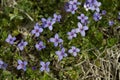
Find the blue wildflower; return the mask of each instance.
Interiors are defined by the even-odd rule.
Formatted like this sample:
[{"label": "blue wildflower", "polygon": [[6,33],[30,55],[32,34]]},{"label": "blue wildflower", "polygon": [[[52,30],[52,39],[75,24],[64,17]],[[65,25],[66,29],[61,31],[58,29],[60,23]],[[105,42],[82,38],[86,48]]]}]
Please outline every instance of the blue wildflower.
[{"label": "blue wildflower", "polygon": [[40,50],[45,48],[46,47],[42,41],[39,42],[39,43],[35,45],[36,49],[38,49],[40,52]]},{"label": "blue wildflower", "polygon": [[39,25],[37,22],[35,26],[34,27],[34,31],[33,29],[31,33],[36,35],[34,36],[37,37],[39,36],[42,31],[43,33],[43,30]]},{"label": "blue wildflower", "polygon": [[68,37],[69,40],[73,39],[72,38],[77,36],[76,31],[76,29],[72,29],[71,32],[69,32],[67,33]]},{"label": "blue wildflower", "polygon": [[113,26],[114,25],[114,21],[110,20],[109,22],[109,26]]},{"label": "blue wildflower", "polygon": [[90,10],[98,12],[100,11],[99,7],[101,6],[101,2],[99,2],[96,0],[86,0],[85,4],[84,2],[84,7],[86,10],[86,11]]},{"label": "blue wildflower", "polygon": [[76,33],[79,33],[80,31],[81,35],[81,36],[85,36],[85,31],[89,29],[88,28],[87,26],[83,26],[79,21],[78,24],[78,28],[76,28]]},{"label": "blue wildflower", "polygon": [[55,52],[59,59],[58,58],[59,61],[63,59],[63,57],[67,57],[67,54],[65,52],[65,48],[62,48],[61,51],[57,51]]},{"label": "blue wildflower", "polygon": [[96,12],[95,12],[93,16],[93,19],[96,21],[98,21],[102,18],[100,13]]},{"label": "blue wildflower", "polygon": [[26,61],[18,60],[18,64],[17,68],[18,70],[23,69],[25,72],[26,70],[26,66],[28,63]]},{"label": "blue wildflower", "polygon": [[45,27],[46,27],[50,28],[48,29],[52,31],[53,29],[53,24],[55,23],[54,19],[53,21],[52,18],[48,18],[46,22]]},{"label": "blue wildflower", "polygon": [[97,1],[94,1],[93,5],[89,8],[93,11],[100,12],[99,6],[100,8],[101,4],[101,3]]},{"label": "blue wildflower", "polygon": [[65,11],[70,12],[73,14],[75,14],[75,11],[79,8],[75,5],[69,5],[69,8]]},{"label": "blue wildflower", "polygon": [[81,23],[86,24],[88,21],[88,17],[83,14],[81,14],[81,15],[77,17],[80,21],[81,19]]},{"label": "blue wildflower", "polygon": [[77,53],[80,52],[80,49],[75,47],[76,46],[72,46],[71,49],[70,49],[67,51],[75,57],[76,55],[77,57]]},{"label": "blue wildflower", "polygon": [[25,48],[24,47],[29,43],[25,41],[25,43],[22,39],[21,41],[18,45],[18,47],[21,51]]},{"label": "blue wildflower", "polygon": [[50,42],[53,42],[55,47],[57,47],[59,43],[62,43],[63,41],[64,40],[60,39],[58,34],[56,33],[54,37],[55,38],[50,38]]},{"label": "blue wildflower", "polygon": [[49,66],[50,62],[46,62],[46,63],[42,61],[40,63],[41,66],[40,71],[45,71],[49,72],[50,71]]},{"label": "blue wildflower", "polygon": [[102,13],[100,14],[105,15],[107,13],[106,10],[102,10]]},{"label": "blue wildflower", "polygon": [[54,16],[53,20],[56,21],[60,22],[61,17],[62,16],[55,13],[53,16]]},{"label": "blue wildflower", "polygon": [[7,67],[7,64],[1,60],[0,61],[0,69],[4,69],[4,71]]},{"label": "blue wildflower", "polygon": [[8,42],[10,44],[14,44],[14,42],[16,39],[16,37],[12,37],[11,34],[9,34],[6,40],[6,42]]}]

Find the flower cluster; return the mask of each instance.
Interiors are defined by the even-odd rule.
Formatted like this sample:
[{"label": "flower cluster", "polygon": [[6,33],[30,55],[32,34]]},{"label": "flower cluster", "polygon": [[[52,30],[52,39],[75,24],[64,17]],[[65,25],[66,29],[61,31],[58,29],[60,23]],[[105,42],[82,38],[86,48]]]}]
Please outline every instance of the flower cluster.
[{"label": "flower cluster", "polygon": [[[44,18],[41,19],[42,23],[42,25],[39,25],[37,22],[34,27],[34,28],[31,32],[31,34],[35,35],[35,37],[39,37],[42,32],[43,32],[43,28],[47,28],[48,26],[49,30],[52,30],[53,28],[53,24],[56,22],[60,22],[61,16],[61,15],[55,13],[54,15],[53,13],[53,19],[51,18],[46,19]],[[60,36],[56,33],[54,38],[50,38],[50,42],[53,42],[55,47],[56,47],[61,43],[64,41],[58,37]],[[22,69],[22,70],[26,71],[26,65],[28,64],[27,61],[18,60],[18,64],[17,68],[18,70]],[[17,47],[18,47],[20,51],[23,51],[24,47],[28,45],[28,42],[22,40],[18,43]],[[41,71],[45,70],[45,71],[49,72],[49,68],[48,67],[50,63],[51,62],[45,62],[47,63],[43,62],[40,62],[40,63],[42,67],[40,69]],[[40,51],[45,48],[46,48],[46,47],[42,41],[41,41],[35,45],[35,48]],[[9,34],[6,40],[7,43],[8,41],[8,43],[13,45],[16,39],[16,37],[12,37],[11,34]],[[5,62],[4,64],[1,60],[0,63],[0,68],[4,68],[5,70]]]},{"label": "flower cluster", "polygon": [[81,3],[76,0],[71,0],[64,6],[66,6],[65,10],[68,12],[72,12],[70,13],[75,14],[75,11],[79,8],[77,6],[81,4]]},{"label": "flower cluster", "polygon": [[[102,18],[100,12],[100,8],[99,7],[101,6],[101,2],[99,2],[96,0],[86,0],[85,4],[84,2],[84,7],[86,11],[91,10],[96,12],[93,14],[93,19],[96,21],[100,20]],[[106,13],[106,11],[103,11],[102,14],[105,15]]]},{"label": "flower cluster", "polygon": [[55,22],[60,22],[61,16],[61,15],[55,13],[54,15],[53,13],[53,18],[49,17],[48,19],[43,18],[41,19],[42,23],[42,27],[45,28],[49,28],[50,31],[54,30],[53,29],[53,24],[57,23]]},{"label": "flower cluster", "polygon": [[[72,29],[71,32],[69,32],[67,33],[69,41],[70,40],[72,40],[72,38],[76,37],[78,32],[79,33],[82,34],[80,35],[84,37],[85,35],[85,31],[88,30],[88,27],[86,26],[88,22],[88,17],[83,14],[81,14],[81,15],[77,17],[80,21],[82,22],[80,23],[79,21],[77,25],[78,25],[78,28]],[[83,23],[84,24],[80,24],[82,23]]]},{"label": "flower cluster", "polygon": [[101,2],[99,2],[96,0],[86,0],[85,4],[84,5],[84,9],[85,7],[86,11],[90,10],[100,12],[99,6],[100,7],[101,6]]},{"label": "flower cluster", "polygon": [[[53,18],[50,17],[46,19],[47,18],[42,18],[41,20],[42,24],[40,26],[37,22],[34,26],[34,28],[31,32],[31,34],[35,36],[35,37],[39,37],[43,31],[46,31],[43,29],[47,28],[51,31],[53,30],[53,26],[56,22],[60,22],[60,21],[62,17],[60,14],[53,13]],[[82,37],[85,37],[86,35],[86,31],[89,29],[87,25],[88,25],[89,21],[88,19],[90,19],[85,14],[81,13],[77,18],[79,20],[77,24],[76,23],[77,28],[72,29],[71,31],[67,32],[68,38],[68,40],[72,40],[72,39],[77,37],[77,33],[80,33]],[[58,57],[58,61],[60,61],[64,58],[68,56],[68,54],[66,53],[66,49],[63,44],[63,40],[57,32],[54,36],[54,37],[49,38],[49,41],[48,42],[54,43],[54,47],[61,49],[54,52]],[[87,10],[91,10],[96,12],[93,14],[93,18],[95,21],[99,21],[102,17],[100,16],[106,14],[106,10],[102,11],[102,15],[100,12],[100,11],[99,7],[101,6],[101,3],[96,0],[86,0],[85,5],[84,3],[84,8]],[[68,12],[72,12],[70,13],[75,14],[76,10],[78,9],[78,5],[82,4],[76,0],[69,0],[71,1],[67,2],[66,7],[66,11]],[[23,69],[22,70],[26,71],[28,62],[26,61],[18,60],[18,64],[17,69],[19,70]],[[72,55],[75,57],[77,56],[77,55],[80,51],[80,49],[74,46],[71,46],[71,47],[67,52]],[[48,61],[49,62],[45,62],[41,61],[40,64],[41,66],[40,71],[45,71],[49,72],[50,70],[49,68],[50,62]],[[34,45],[35,48],[39,51],[40,51],[47,47],[44,43],[44,42],[40,40],[39,42]],[[17,45],[17,46],[21,52],[22,50],[23,52],[24,48],[28,45],[28,42],[27,42],[22,39]],[[9,34],[6,40],[9,44],[14,44],[15,40],[16,40],[16,37],[13,37]],[[0,68],[4,68],[2,67],[4,63],[5,62],[0,61]],[[114,23],[111,21],[109,21],[109,25],[112,26]]]},{"label": "flower cluster", "polygon": [[[12,45],[13,45],[16,39],[16,37],[12,37],[11,34],[9,34],[6,40],[6,42],[7,42]],[[20,50],[22,51],[24,48],[28,43],[23,41],[22,39],[21,42],[19,42],[17,46],[19,49]]]},{"label": "flower cluster", "polygon": [[[28,63],[27,61],[18,60],[18,64],[17,69],[19,70],[23,69],[22,70],[26,71],[27,68],[26,67]],[[40,64],[41,66],[40,71],[45,71],[49,72],[50,70],[48,66],[49,66],[50,62],[46,62],[46,65],[45,62],[41,61]]]}]

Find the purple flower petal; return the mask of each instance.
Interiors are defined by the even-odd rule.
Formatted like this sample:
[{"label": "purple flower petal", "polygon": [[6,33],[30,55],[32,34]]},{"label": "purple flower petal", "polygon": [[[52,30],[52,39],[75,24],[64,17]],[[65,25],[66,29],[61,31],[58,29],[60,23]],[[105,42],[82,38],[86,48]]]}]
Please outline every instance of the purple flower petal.
[{"label": "purple flower petal", "polygon": [[23,66],[19,65],[17,67],[18,70],[22,69],[22,67]]},{"label": "purple flower petal", "polygon": [[55,39],[54,38],[50,38],[50,42],[55,42]]},{"label": "purple flower petal", "polygon": [[46,62],[46,65],[49,66],[50,62]]},{"label": "purple flower petal", "polygon": [[62,52],[65,52],[65,48],[62,48]]},{"label": "purple flower petal", "polygon": [[25,65],[29,64],[25,61],[22,63]]},{"label": "purple flower petal", "polygon": [[24,49],[23,46],[21,46],[18,48],[22,51]]},{"label": "purple flower petal", "polygon": [[81,28],[82,28],[82,24],[79,22],[78,23],[78,27]]},{"label": "purple flower petal", "polygon": [[84,30],[80,32],[82,36],[85,36],[85,31]]},{"label": "purple flower petal", "polygon": [[49,26],[49,30],[52,30],[54,28],[51,26]]},{"label": "purple flower petal", "polygon": [[64,53],[64,57],[67,57],[67,55],[68,54]]},{"label": "purple flower petal", "polygon": [[23,62],[20,60],[18,60],[18,64],[22,64]]},{"label": "purple flower petal", "polygon": [[61,61],[63,58],[63,56],[61,55],[57,56],[59,57],[59,61]]},{"label": "purple flower petal", "polygon": [[58,46],[58,42],[54,42],[54,45],[55,47]]},{"label": "purple flower petal", "polygon": [[57,38],[59,38],[58,34],[55,34],[55,38],[59,39]]},{"label": "purple flower petal", "polygon": [[67,52],[72,53],[73,53],[73,50],[71,49]]},{"label": "purple flower petal", "polygon": [[44,71],[45,69],[46,68],[42,67],[41,66],[40,71]]},{"label": "purple flower petal", "polygon": [[41,66],[45,66],[45,62],[41,61],[40,64]]},{"label": "purple flower petal", "polygon": [[83,27],[84,30],[88,30],[88,27],[86,26]]},{"label": "purple flower petal", "polygon": [[46,71],[49,72],[51,70],[48,68],[46,68]]},{"label": "purple flower petal", "polygon": [[58,55],[60,55],[62,53],[59,51],[54,52]]},{"label": "purple flower petal", "polygon": [[73,56],[76,57],[77,55],[76,51],[75,53],[74,51]]},{"label": "purple flower petal", "polygon": [[39,33],[35,33],[35,35],[37,38],[40,34]]}]

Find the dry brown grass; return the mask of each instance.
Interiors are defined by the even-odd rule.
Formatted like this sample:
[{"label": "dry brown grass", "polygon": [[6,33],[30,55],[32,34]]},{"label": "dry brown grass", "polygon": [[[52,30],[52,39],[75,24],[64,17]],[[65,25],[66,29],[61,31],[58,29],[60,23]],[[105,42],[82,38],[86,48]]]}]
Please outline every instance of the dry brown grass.
[{"label": "dry brown grass", "polygon": [[[84,61],[77,65],[75,66],[81,66],[82,70],[82,74],[80,75],[79,80],[120,80],[120,60],[119,62],[120,56],[120,44],[116,45],[110,48],[105,49],[101,54],[97,49],[94,54],[97,55],[97,59],[94,61],[92,61],[88,59],[84,60]],[[102,55],[105,54],[105,55],[102,59],[101,55]]]}]

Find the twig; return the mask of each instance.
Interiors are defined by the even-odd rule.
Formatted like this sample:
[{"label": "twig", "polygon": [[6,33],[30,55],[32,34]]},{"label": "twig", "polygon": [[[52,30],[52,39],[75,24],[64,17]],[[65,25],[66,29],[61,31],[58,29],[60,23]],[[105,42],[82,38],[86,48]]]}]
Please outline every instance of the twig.
[{"label": "twig", "polygon": [[13,8],[15,8],[19,10],[19,11],[23,13],[32,21],[34,21],[34,19],[27,13],[21,9],[17,8],[13,6]]}]

